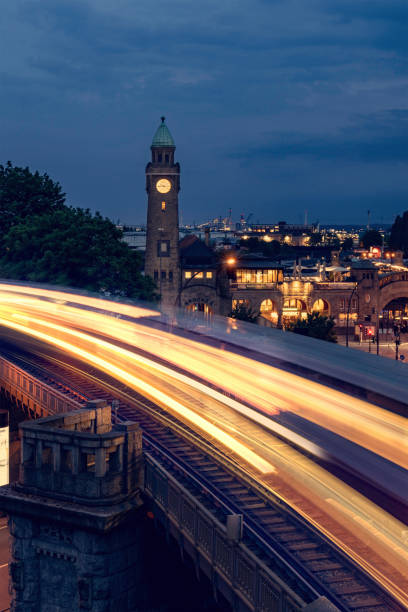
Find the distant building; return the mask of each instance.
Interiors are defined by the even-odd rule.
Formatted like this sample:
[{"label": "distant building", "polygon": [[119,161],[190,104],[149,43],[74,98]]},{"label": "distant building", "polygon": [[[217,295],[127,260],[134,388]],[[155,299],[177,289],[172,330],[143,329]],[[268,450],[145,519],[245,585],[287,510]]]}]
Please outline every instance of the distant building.
[{"label": "distant building", "polygon": [[296,320],[316,311],[324,315],[333,317],[339,334],[348,324],[354,331],[354,325],[373,325],[381,330],[397,323],[402,326],[408,326],[408,268],[404,268],[401,253],[391,253],[383,260],[378,256],[382,253],[361,253],[358,261],[340,262],[339,251],[331,251],[330,247],[308,246],[309,239],[315,230],[313,226],[289,225],[285,223],[256,225],[236,237],[255,236],[267,242],[274,240],[296,247],[297,255],[294,260],[277,262],[261,255],[228,247],[228,239],[213,246],[209,228],[203,228],[204,242],[190,232],[179,242],[178,195],[180,187],[180,165],[174,162],[175,143],[163,119],[151,144],[152,159],[146,167],[146,186],[148,201],[145,272],[156,281],[163,305],[181,307],[193,312],[198,311],[210,316],[214,314],[228,315],[237,304],[244,304],[255,313],[259,313],[258,322],[263,325],[284,327]]}]

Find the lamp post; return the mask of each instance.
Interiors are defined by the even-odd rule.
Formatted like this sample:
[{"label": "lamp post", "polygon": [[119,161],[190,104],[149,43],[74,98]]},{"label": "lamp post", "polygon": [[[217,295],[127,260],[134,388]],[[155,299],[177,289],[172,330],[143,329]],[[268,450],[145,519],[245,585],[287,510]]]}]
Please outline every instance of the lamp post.
[{"label": "lamp post", "polygon": [[395,325],[394,327],[395,345],[396,349],[395,356],[395,360],[397,360],[398,362],[399,356],[398,354],[400,342],[400,327],[399,325]]},{"label": "lamp post", "polygon": [[349,345],[349,319],[350,313],[351,303],[353,296],[355,293],[359,283],[359,281],[356,281],[356,283],[349,298],[348,303],[346,319],[346,347],[350,346]]}]

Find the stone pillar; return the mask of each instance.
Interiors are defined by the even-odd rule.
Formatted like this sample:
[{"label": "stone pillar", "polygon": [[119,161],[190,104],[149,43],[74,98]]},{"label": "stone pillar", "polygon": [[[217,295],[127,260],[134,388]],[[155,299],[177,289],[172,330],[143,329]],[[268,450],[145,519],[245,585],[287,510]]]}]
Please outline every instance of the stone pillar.
[{"label": "stone pillar", "polygon": [[12,596],[11,611],[16,612],[70,612],[76,610],[98,612],[138,610],[140,598],[142,565],[140,548],[141,530],[141,503],[139,491],[141,483],[141,431],[136,423],[128,423],[112,426],[110,422],[110,407],[104,403],[92,404],[88,409],[23,423],[20,427],[22,438],[21,475],[18,484],[0,488],[0,508],[8,514],[11,539],[10,581]]}]

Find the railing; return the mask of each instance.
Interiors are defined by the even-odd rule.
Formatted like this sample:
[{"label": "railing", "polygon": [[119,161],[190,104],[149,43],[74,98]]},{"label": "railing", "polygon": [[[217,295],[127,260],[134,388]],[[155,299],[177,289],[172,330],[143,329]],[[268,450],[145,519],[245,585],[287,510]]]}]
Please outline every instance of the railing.
[{"label": "railing", "polygon": [[244,283],[230,282],[230,288],[233,289],[254,289],[258,290],[263,289],[278,289],[278,288],[281,283],[274,282],[270,283]]},{"label": "railing", "polygon": [[408,281],[408,272],[400,272],[396,273],[391,273],[386,275],[379,279],[379,286],[380,288],[384,287],[384,286],[394,282],[404,282]]},{"label": "railing", "polygon": [[355,286],[355,282],[343,281],[335,281],[331,282],[319,281],[314,281],[314,287],[316,291],[316,289],[333,290],[352,290]]},{"label": "railing", "polygon": [[75,399],[67,397],[66,393],[61,392],[41,381],[41,384],[36,378],[5,358],[0,355],[0,376],[1,386],[7,391],[12,392],[16,399],[21,400],[38,416],[46,416],[50,414],[69,412],[72,410],[84,408],[86,401],[80,402]]},{"label": "railing", "polygon": [[[275,574],[241,541],[237,543],[228,540],[226,526],[221,522],[150,455],[145,452],[145,493],[152,498],[170,520],[183,535],[235,592],[249,609],[259,612],[296,611],[301,610],[307,603],[295,593]],[[319,595],[310,589],[310,594],[313,599]]]}]

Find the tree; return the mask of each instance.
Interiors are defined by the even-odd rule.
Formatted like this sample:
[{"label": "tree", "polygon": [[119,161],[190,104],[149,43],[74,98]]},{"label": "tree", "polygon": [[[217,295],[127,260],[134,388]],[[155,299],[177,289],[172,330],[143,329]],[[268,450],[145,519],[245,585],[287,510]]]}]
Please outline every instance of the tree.
[{"label": "tree", "polygon": [[318,232],[313,232],[310,237],[308,244],[310,246],[320,246],[322,243],[322,234]]},{"label": "tree", "polygon": [[281,246],[278,240],[272,240],[271,242],[267,242],[263,241],[262,247],[261,247],[263,255],[267,257],[274,257],[279,254],[281,250]]},{"label": "tree", "polygon": [[98,212],[94,215],[88,210],[70,207],[64,204],[65,197],[58,183],[54,183],[47,175],[32,174],[29,169],[16,168],[9,162],[6,167],[0,165],[0,225],[3,229],[0,239],[0,275],[6,278],[58,284],[149,300],[155,299],[155,286],[151,279],[143,277],[141,273],[142,264],[140,254],[134,252],[121,240],[122,234],[109,219],[102,217]]},{"label": "tree", "polygon": [[349,237],[344,240],[341,246],[342,250],[347,251],[348,251],[353,249],[353,239]]},{"label": "tree", "polygon": [[0,229],[2,236],[13,225],[29,216],[54,212],[63,208],[65,201],[65,195],[62,191],[59,183],[52,181],[45,172],[42,176],[37,172],[33,173],[27,168],[15,167],[9,160],[5,166],[0,165]]},{"label": "tree", "polygon": [[334,328],[334,318],[321,315],[317,312],[313,312],[307,315],[307,319],[299,319],[290,325],[287,330],[302,335],[335,343],[337,342],[337,338],[333,328]]},{"label": "tree", "polygon": [[404,257],[408,257],[408,211],[405,211],[402,216],[398,215],[395,220],[391,228],[389,244],[390,244],[391,249],[404,251]]},{"label": "tree", "polygon": [[258,251],[260,248],[260,242],[257,237],[250,237],[246,239],[242,238],[241,239],[239,245],[241,247],[247,248],[250,251]]},{"label": "tree", "polygon": [[253,310],[245,303],[237,303],[234,307],[228,316],[235,319],[245,321],[252,323],[255,323],[259,315],[260,314]]},{"label": "tree", "polygon": [[380,232],[376,230],[367,230],[360,239],[365,249],[368,249],[373,246],[381,246],[383,242],[383,238]]}]

